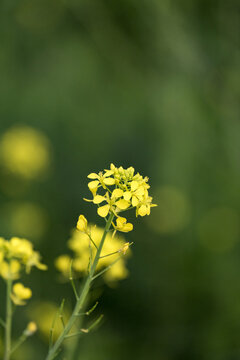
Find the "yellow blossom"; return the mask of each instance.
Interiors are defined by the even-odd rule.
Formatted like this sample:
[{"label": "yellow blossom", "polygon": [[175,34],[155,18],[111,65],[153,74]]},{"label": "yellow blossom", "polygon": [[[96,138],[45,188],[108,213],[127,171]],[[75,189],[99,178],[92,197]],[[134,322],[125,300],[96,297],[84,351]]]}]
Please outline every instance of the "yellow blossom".
[{"label": "yellow blossom", "polygon": [[[88,185],[93,195],[93,200],[88,200],[98,205],[105,201],[107,204],[99,206],[97,212],[99,216],[106,217],[111,212],[116,216],[121,212],[133,207],[136,208],[136,216],[140,215],[141,216],[150,215],[150,208],[157,205],[152,204],[152,197],[149,196],[148,190],[150,187],[148,183],[148,178],[142,176],[138,173],[135,173],[135,169],[132,167],[125,169],[122,167],[117,168],[112,163],[110,166],[110,170],[104,170],[105,173],[101,172],[98,174],[92,173],[87,176],[92,180]],[[102,189],[106,190],[105,194],[97,194],[98,189]],[[106,186],[111,186],[112,185],[116,186],[112,190]]]},{"label": "yellow blossom", "polygon": [[27,273],[29,273],[32,266],[36,266],[39,270],[46,270],[47,266],[41,263],[40,260],[41,257],[39,253],[33,250],[33,246],[31,242],[27,240],[16,237],[13,237],[8,241],[0,237],[0,261],[1,265],[0,270],[0,274],[3,278],[8,279],[15,279],[19,278],[21,269],[25,267]]},{"label": "yellow blossom", "polygon": [[25,286],[21,283],[15,283],[13,286],[13,291],[11,295],[11,298],[15,305],[19,305],[21,306],[26,304],[25,300],[31,298],[32,294],[32,292],[30,288],[24,287]]},{"label": "yellow blossom", "polygon": [[118,207],[120,210],[124,210],[128,208],[130,205],[131,204],[127,201],[123,199],[122,199],[116,202],[117,209]]},{"label": "yellow blossom", "polygon": [[102,217],[106,217],[108,214],[110,209],[110,205],[108,204],[105,205],[100,207],[97,209],[97,211],[98,215]]},{"label": "yellow blossom", "polygon": [[47,266],[44,264],[40,262],[41,257],[39,253],[39,252],[34,251],[30,257],[27,260],[25,266],[26,264],[26,272],[29,273],[30,273],[32,267],[34,266],[38,268],[39,270],[43,270],[43,271],[47,270]]},{"label": "yellow blossom", "polygon": [[33,255],[33,247],[29,240],[24,239],[16,238],[18,237],[13,237],[13,239],[12,237],[8,243],[7,242],[9,255],[11,257],[24,258],[26,259]]},{"label": "yellow blossom", "polygon": [[99,174],[93,173],[89,174],[88,177],[88,178],[94,180],[90,182],[89,181],[88,186],[91,192],[95,195],[98,187],[99,185],[106,189],[106,186],[113,185],[115,184],[115,180],[114,179],[110,177],[113,173],[113,171],[109,170],[104,172],[106,173],[104,175],[103,172],[99,172]]}]

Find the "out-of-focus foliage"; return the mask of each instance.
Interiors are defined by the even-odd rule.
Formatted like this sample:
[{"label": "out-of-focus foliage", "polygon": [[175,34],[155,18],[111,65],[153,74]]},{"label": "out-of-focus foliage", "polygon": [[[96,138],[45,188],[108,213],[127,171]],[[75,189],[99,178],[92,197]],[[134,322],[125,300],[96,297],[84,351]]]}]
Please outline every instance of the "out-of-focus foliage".
[{"label": "out-of-focus foliage", "polygon": [[[239,230],[240,190],[240,140],[239,104],[240,90],[239,13],[237,0],[209,0],[182,1],[132,0],[68,0],[1,0],[0,5],[0,133],[1,151],[0,174],[0,235],[9,238],[14,235],[29,238],[36,243],[49,267],[48,273],[33,271],[30,286],[33,292],[33,300],[48,301],[60,304],[63,292],[71,308],[71,287],[60,283],[53,264],[55,257],[65,251],[66,242],[79,214],[84,213],[91,222],[96,222],[95,210],[81,199],[88,195],[86,174],[109,166],[111,162],[125,167],[132,166],[151,178],[154,201],[160,205],[152,210],[152,217],[146,217],[140,222],[132,216],[135,231],[126,234],[127,241],[135,241],[128,264],[130,276],[115,289],[95,288],[94,297],[100,296],[100,312],[105,314],[105,322],[99,332],[83,337],[78,353],[81,360],[103,359],[218,360],[234,360],[240,357],[239,333],[240,329],[240,287],[239,283],[240,261]],[[16,352],[15,359],[43,359],[46,344],[36,334],[25,347]],[[26,307],[23,312],[16,311],[18,322],[13,329],[15,338],[28,321],[33,320]],[[33,142],[26,134],[16,135],[16,129],[28,129],[35,138]],[[16,137],[11,146],[5,144],[10,135]],[[4,303],[1,280],[0,303]],[[97,225],[103,225],[100,218]]]}]

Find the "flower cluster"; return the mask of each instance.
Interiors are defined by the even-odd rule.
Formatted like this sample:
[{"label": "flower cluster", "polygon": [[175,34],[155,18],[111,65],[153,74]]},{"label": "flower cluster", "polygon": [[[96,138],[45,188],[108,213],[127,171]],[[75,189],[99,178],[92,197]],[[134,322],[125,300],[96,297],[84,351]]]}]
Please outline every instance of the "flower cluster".
[{"label": "flower cluster", "polygon": [[[92,180],[87,184],[94,198],[86,201],[91,201],[99,206],[97,211],[99,216],[106,217],[110,211],[117,217],[117,221],[114,225],[115,229],[119,231],[126,232],[131,231],[133,228],[132,224],[128,223],[126,219],[122,217],[119,217],[119,213],[131,208],[136,208],[136,215],[144,216],[150,214],[151,207],[156,206],[155,204],[152,204],[152,197],[149,196],[148,190],[150,187],[148,183],[148,178],[141,176],[138,172],[137,174],[132,166],[126,169],[122,167],[117,168],[112,163],[109,169],[103,171],[105,172],[91,173],[87,177]],[[99,194],[99,189],[103,189],[103,193]],[[106,204],[102,205],[105,201]]]},{"label": "flower cluster", "polygon": [[[73,259],[68,255],[61,255],[56,259],[55,264],[58,270],[67,277],[69,278],[70,274],[70,265],[72,260],[72,266],[75,276],[78,276],[87,272],[89,265],[89,253],[91,252],[93,259],[96,253],[96,249],[95,245],[98,246],[102,237],[104,229],[92,225],[88,225],[86,218],[82,215],[80,215],[77,226],[77,230],[74,230],[72,236],[68,242],[68,246],[74,253]],[[121,253],[125,255],[131,253],[128,250],[130,244],[125,242],[123,237],[117,235],[113,237],[110,233],[108,233],[101,253],[101,257],[96,270],[100,270],[107,267],[117,259]],[[126,278],[128,274],[128,271],[125,265],[126,257],[121,257],[104,275],[104,281],[109,282],[120,280]],[[111,257],[107,255],[112,254]]]},{"label": "flower cluster", "polygon": [[[5,238],[0,238],[0,276],[6,280],[16,280],[20,278],[21,272],[24,268],[28,274],[30,272],[32,267],[34,266],[41,270],[46,270],[48,267],[40,262],[41,257],[39,253],[33,249],[32,243],[25,239],[21,239],[17,237],[12,237],[9,241],[4,239]],[[13,292],[11,295],[12,301],[17,305],[24,305],[26,299],[30,298],[32,294],[30,289],[25,287],[20,283],[15,283],[13,286]]]}]

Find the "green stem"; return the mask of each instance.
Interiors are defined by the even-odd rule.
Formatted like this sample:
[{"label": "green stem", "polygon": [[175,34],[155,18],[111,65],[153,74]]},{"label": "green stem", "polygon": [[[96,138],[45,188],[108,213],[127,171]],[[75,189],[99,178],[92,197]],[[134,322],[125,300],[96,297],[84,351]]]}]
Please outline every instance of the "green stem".
[{"label": "green stem", "polygon": [[5,347],[4,360],[8,360],[10,359],[11,347],[11,337],[12,317],[12,304],[11,299],[12,283],[12,279],[7,279],[7,283],[6,302],[6,313],[5,332]]},{"label": "green stem", "polygon": [[16,344],[12,347],[11,351],[11,355],[16,350],[25,342],[28,337],[26,334],[22,334]]},{"label": "green stem", "polygon": [[[81,294],[77,301],[74,309],[72,314],[67,323],[64,329],[58,338],[55,343],[50,349],[45,360],[52,360],[55,356],[66,337],[71,329],[77,318],[80,311],[84,304],[90,289],[91,284],[92,280],[94,274],[100,257],[103,245],[107,234],[111,226],[112,220],[113,222],[114,214],[112,213],[111,212],[107,221],[101,241],[98,248],[91,268],[88,276],[86,280]],[[3,360],[7,360],[9,359],[5,359]]]}]

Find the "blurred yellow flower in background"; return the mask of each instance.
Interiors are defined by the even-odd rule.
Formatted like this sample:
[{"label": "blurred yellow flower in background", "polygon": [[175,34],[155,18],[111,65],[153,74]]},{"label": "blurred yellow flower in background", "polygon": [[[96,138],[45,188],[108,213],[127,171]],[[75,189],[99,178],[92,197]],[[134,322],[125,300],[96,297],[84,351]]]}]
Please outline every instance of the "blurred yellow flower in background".
[{"label": "blurred yellow flower in background", "polygon": [[50,159],[50,145],[46,136],[40,131],[30,127],[24,126],[16,126],[11,128],[3,134],[0,140],[0,156],[3,166],[10,172],[22,178],[31,180],[43,174],[48,167]]},{"label": "blurred yellow flower in background", "polygon": [[27,336],[31,336],[32,335],[36,332],[38,328],[37,329],[37,324],[35,322],[31,321],[32,322],[29,322],[24,332]]},{"label": "blurred yellow flower in background", "polygon": [[[89,249],[91,245],[92,256],[95,257],[96,249],[86,233],[74,230],[70,239],[69,238],[68,247],[74,252],[73,261],[73,270],[76,275],[86,274],[89,263]],[[119,252],[124,254],[127,252],[126,256],[130,254],[129,246],[127,246],[123,236],[116,235],[112,238],[112,234],[108,233],[105,240],[98,265],[96,270],[100,270],[107,267],[119,258]],[[126,278],[128,275],[128,271],[126,267],[126,257],[124,256],[117,261],[103,276],[106,282],[111,282],[120,280]],[[66,255],[60,255],[55,261],[55,265],[60,272],[65,276],[68,276],[70,268],[70,256]],[[98,246],[102,237],[104,229],[97,226],[91,226],[90,224],[89,230],[94,243]],[[106,256],[111,253],[113,255]]]},{"label": "blurred yellow flower in background", "polygon": [[5,238],[0,238],[0,275],[5,279],[12,279],[14,280],[19,278],[21,270],[25,268],[27,274],[30,272],[32,267],[34,266],[41,270],[47,270],[47,266],[41,263],[41,257],[39,252],[35,251],[32,244],[29,240],[16,237],[12,237],[9,241],[4,239]]},{"label": "blurred yellow flower in background", "polygon": [[9,262],[9,263],[5,261],[2,261],[1,266],[0,274],[5,280],[10,279],[14,280],[18,279],[20,275],[21,265],[19,261],[14,259]]}]

